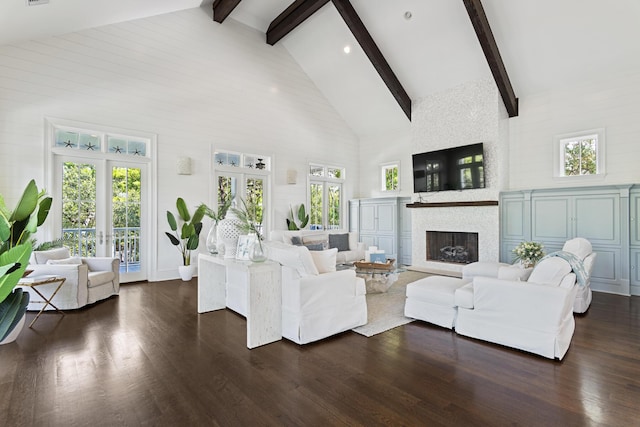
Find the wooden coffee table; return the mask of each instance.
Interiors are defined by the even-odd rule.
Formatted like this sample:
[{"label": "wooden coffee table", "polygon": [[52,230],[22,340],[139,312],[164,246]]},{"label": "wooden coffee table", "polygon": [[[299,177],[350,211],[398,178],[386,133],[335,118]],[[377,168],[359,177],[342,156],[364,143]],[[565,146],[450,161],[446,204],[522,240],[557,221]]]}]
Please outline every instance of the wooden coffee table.
[{"label": "wooden coffee table", "polygon": [[[65,313],[52,303],[51,301],[59,291],[67,278],[60,276],[46,275],[48,276],[33,276],[21,278],[17,286],[25,287],[29,287],[35,291],[44,301],[29,301],[36,303],[43,303],[44,305],[31,322],[29,326],[31,328],[36,321],[48,306],[51,305],[56,311],[64,316]],[[53,284],[58,283],[53,293],[48,298],[39,291],[38,286]]]}]

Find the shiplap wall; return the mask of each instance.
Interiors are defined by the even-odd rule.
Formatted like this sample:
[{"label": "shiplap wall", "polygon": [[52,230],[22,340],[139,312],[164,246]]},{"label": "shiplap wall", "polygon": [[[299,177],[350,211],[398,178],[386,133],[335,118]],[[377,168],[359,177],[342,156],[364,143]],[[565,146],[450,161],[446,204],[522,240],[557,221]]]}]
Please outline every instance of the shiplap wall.
[{"label": "shiplap wall", "polygon": [[[513,189],[544,188],[557,188],[570,186],[638,183],[640,179],[638,160],[640,153],[640,104],[637,100],[640,96],[640,73],[621,75],[612,75],[609,79],[559,89],[535,95],[519,98],[519,116],[509,120],[510,130],[510,164],[509,187]],[[606,139],[606,177],[600,180],[569,181],[553,178],[553,136],[605,127]]]},{"label": "shiplap wall", "polygon": [[[14,45],[0,46],[0,192],[12,206],[27,181],[34,177],[40,186],[46,186],[44,167],[44,120],[47,116],[152,133],[158,136],[157,206],[158,218],[153,245],[154,259],[150,280],[176,277],[180,256],[163,235],[166,228],[165,210],[174,208],[176,197],[180,196],[193,205],[211,198],[211,147],[272,155],[275,166],[272,197],[272,227],[283,228],[289,205],[306,202],[308,161],[328,163],[346,167],[348,176],[358,177],[358,139],[282,46],[268,46],[262,34],[229,18],[222,26],[212,21],[210,8],[197,8]],[[176,175],[177,156],[190,156],[193,163],[193,176]],[[354,178],[344,187],[345,201],[353,197],[358,184]],[[286,185],[287,169],[297,169],[298,184]]]}]

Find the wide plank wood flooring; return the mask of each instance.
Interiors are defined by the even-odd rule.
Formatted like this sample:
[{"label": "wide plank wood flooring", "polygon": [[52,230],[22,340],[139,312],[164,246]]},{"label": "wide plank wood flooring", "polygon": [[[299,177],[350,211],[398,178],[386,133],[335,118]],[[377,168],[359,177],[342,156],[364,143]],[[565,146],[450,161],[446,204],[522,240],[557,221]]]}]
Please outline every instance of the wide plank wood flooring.
[{"label": "wide plank wood flooring", "polygon": [[190,282],[173,281],[122,285],[120,295],[81,310],[69,311],[65,317],[45,312],[32,328],[25,328],[15,343],[0,347],[0,426],[331,426],[335,425],[450,426],[640,426],[640,298],[596,293],[588,314],[576,316],[576,333],[565,359],[560,362],[460,336],[448,330],[417,321],[370,338],[349,332],[302,347],[285,340],[248,351],[244,318],[228,310],[197,315],[197,279]]}]

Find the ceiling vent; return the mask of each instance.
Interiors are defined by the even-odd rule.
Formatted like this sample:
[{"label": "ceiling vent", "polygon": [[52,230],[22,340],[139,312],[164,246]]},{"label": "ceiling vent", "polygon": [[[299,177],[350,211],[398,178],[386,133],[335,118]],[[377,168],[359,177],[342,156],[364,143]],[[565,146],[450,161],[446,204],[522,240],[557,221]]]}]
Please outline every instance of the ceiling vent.
[{"label": "ceiling vent", "polygon": [[27,7],[28,6],[33,6],[47,4],[49,3],[49,0],[26,0]]}]

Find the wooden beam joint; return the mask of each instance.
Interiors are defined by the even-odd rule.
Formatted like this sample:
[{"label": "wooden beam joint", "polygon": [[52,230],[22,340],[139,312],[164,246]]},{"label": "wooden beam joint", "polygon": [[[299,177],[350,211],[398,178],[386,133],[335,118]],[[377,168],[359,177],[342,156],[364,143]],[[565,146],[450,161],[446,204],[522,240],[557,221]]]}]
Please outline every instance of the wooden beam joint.
[{"label": "wooden beam joint", "polygon": [[276,18],[270,24],[266,34],[267,44],[273,45],[288,34],[323,6],[329,2],[329,0],[296,0]]},{"label": "wooden beam joint", "polygon": [[215,0],[212,5],[213,11],[213,19],[215,22],[222,23],[229,15],[233,10],[240,2],[242,0]]},{"label": "wooden beam joint", "polygon": [[465,6],[493,76],[506,108],[510,118],[518,115],[518,100],[515,94],[500,54],[499,50],[483,7],[480,0],[463,0]]}]

